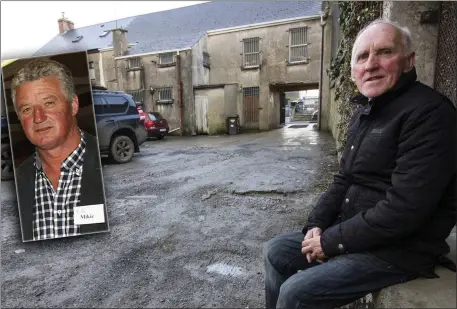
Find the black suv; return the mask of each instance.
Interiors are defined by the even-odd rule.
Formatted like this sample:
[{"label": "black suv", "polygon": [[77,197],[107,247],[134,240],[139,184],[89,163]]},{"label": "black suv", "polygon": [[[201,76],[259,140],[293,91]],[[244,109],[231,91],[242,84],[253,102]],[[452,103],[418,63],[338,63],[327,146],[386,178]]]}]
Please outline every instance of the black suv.
[{"label": "black suv", "polygon": [[144,127],[144,125],[140,120],[140,116],[132,96],[120,91],[96,90],[92,90],[97,126],[97,133],[99,142],[100,152],[103,155],[107,155],[117,163],[125,163],[131,160],[135,152],[140,152],[139,146],[147,140],[147,132]]}]

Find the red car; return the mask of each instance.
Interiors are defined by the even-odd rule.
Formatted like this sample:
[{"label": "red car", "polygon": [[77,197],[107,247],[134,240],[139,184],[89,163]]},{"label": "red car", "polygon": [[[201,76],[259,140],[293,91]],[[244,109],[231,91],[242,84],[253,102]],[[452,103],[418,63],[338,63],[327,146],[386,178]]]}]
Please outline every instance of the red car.
[{"label": "red car", "polygon": [[144,125],[148,133],[148,137],[155,137],[158,139],[163,139],[165,135],[167,135],[169,131],[169,128],[167,120],[159,113],[157,112],[148,112],[150,113],[145,113],[145,116]]}]

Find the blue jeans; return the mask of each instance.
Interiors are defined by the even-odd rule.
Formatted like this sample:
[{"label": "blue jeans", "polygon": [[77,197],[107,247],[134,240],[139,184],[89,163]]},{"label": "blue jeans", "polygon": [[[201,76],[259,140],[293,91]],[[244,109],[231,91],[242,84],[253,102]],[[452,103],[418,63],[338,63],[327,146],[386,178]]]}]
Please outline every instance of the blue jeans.
[{"label": "blue jeans", "polygon": [[264,249],[265,271],[265,292],[267,309],[276,308],[326,308],[333,309],[350,303],[372,292],[376,292],[388,286],[408,281],[416,278],[416,276],[401,270],[369,253],[360,253],[346,254],[329,259],[326,263],[320,264],[316,262],[308,263],[305,256],[301,252],[301,244],[305,236],[299,231],[278,236],[267,242]]}]

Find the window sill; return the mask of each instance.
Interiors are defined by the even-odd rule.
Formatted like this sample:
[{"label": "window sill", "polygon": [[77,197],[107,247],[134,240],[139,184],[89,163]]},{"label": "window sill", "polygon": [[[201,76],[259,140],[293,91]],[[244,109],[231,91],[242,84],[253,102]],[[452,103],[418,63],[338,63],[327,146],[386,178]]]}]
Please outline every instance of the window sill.
[{"label": "window sill", "polygon": [[287,60],[286,65],[288,66],[303,65],[309,64],[310,61],[308,60],[304,61],[296,62],[288,62]]},{"label": "window sill", "polygon": [[260,70],[260,65],[255,65],[257,66],[242,66],[239,68],[243,71],[244,70]]},{"label": "window sill", "polygon": [[142,67],[133,67],[131,68],[127,68],[126,72],[127,70],[127,72],[130,71],[135,71],[142,70]]},{"label": "window sill", "polygon": [[171,67],[175,66],[176,64],[174,61],[173,63],[163,64],[158,64],[158,68],[162,68]]},{"label": "window sill", "polygon": [[171,100],[157,100],[156,103],[159,104],[172,104],[174,100],[173,99]]}]

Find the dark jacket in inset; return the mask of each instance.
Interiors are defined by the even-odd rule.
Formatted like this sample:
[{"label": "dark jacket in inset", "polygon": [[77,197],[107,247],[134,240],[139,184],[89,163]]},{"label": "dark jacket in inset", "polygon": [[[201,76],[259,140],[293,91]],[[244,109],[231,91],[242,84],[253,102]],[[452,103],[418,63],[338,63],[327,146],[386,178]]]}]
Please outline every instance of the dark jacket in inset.
[{"label": "dark jacket in inset", "polygon": [[361,94],[353,99],[360,106],[348,126],[347,146],[342,155],[339,172],[335,176],[333,182],[322,196],[309,216],[307,224],[303,230],[316,226],[322,228],[321,245],[326,256],[331,257],[341,254],[360,252],[370,252],[400,268],[425,277],[435,277],[434,268],[440,256],[447,254],[450,250],[446,240],[456,223],[456,110],[451,101],[429,87],[417,81],[414,69],[402,76],[392,90],[370,101]]}]

